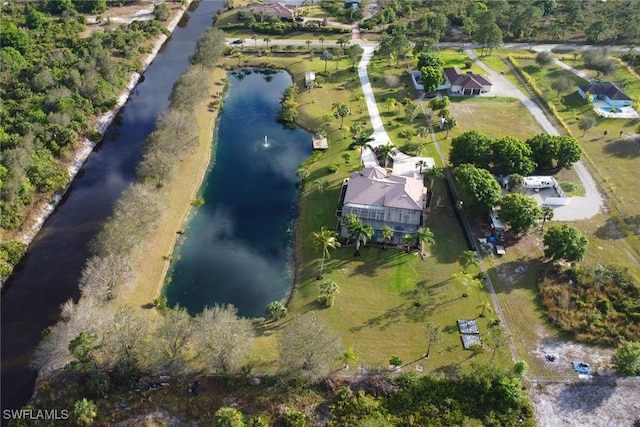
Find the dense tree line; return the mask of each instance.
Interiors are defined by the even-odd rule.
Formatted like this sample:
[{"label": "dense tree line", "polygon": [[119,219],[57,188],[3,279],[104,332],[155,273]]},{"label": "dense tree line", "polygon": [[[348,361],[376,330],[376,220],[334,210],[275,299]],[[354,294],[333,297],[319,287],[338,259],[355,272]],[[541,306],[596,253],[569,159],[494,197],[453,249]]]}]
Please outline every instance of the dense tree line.
[{"label": "dense tree line", "polygon": [[446,37],[452,36],[450,30],[453,25],[459,27],[465,36],[472,39],[488,50],[500,45],[503,39],[516,41],[525,40],[564,40],[577,37],[592,43],[596,43],[613,39],[619,43],[633,44],[640,40],[640,16],[637,12],[637,6],[634,1],[608,2],[588,2],[577,0],[558,1],[550,0],[510,1],[506,0],[480,1],[456,0],[449,1],[431,0],[424,1],[412,0],[401,1],[393,0],[380,0],[378,4],[380,11],[373,17],[364,21],[362,27],[367,29],[384,28],[391,34],[402,28],[408,35],[422,37],[435,43]]},{"label": "dense tree line", "polygon": [[579,144],[574,138],[567,136],[557,136],[546,134],[539,134],[523,142],[513,137],[505,137],[492,140],[479,132],[474,130],[464,133],[453,139],[449,158],[452,165],[471,164],[477,167],[489,170],[496,175],[518,174],[523,176],[530,175],[534,170],[547,171],[564,168],[568,169],[582,157],[582,150]]},{"label": "dense tree line", "polygon": [[116,106],[118,92],[124,89],[131,71],[141,71],[140,55],[151,51],[147,41],[165,31],[157,21],[134,22],[115,29],[94,32],[89,36],[81,36],[86,30],[85,17],[78,12],[100,13],[108,7],[123,2],[99,1],[10,2],[3,6],[0,28],[0,63],[0,97],[2,101],[0,112],[0,149],[3,153],[0,163],[0,228],[11,229],[19,227],[24,220],[28,206],[46,195],[63,190],[70,179],[63,163],[70,159],[78,140],[87,137],[96,140],[102,136],[90,128],[92,117]]}]

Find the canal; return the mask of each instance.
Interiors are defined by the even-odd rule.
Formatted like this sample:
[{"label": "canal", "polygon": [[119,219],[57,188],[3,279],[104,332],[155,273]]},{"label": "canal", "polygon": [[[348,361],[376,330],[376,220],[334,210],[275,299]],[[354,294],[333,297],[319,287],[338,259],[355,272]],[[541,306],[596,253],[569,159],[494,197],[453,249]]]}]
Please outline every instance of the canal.
[{"label": "canal", "polygon": [[[81,270],[88,256],[87,245],[96,233],[100,224],[111,212],[113,202],[127,185],[135,180],[135,166],[140,159],[143,143],[153,128],[156,115],[166,109],[172,85],[188,66],[188,60],[198,40],[209,26],[216,11],[223,5],[223,1],[206,0],[194,3],[145,73],[143,82],[139,84],[106,134],[105,140],[90,156],[61,203],[48,219],[29,247],[27,255],[2,290],[1,305],[1,410],[19,408],[26,404],[33,391],[36,375],[29,367],[30,358],[40,339],[42,330],[57,322],[60,312],[59,306],[67,300],[79,296],[77,284]],[[8,422],[2,418],[3,426]]]}]

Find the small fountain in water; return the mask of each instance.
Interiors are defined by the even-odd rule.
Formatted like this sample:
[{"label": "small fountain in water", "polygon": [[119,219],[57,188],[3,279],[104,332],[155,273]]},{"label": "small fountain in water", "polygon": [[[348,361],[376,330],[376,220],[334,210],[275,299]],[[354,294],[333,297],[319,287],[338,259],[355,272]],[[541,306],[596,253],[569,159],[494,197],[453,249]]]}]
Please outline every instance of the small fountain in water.
[{"label": "small fountain in water", "polygon": [[263,144],[266,149],[269,146],[268,141],[268,139],[266,135],[265,134],[264,140],[264,144]]}]

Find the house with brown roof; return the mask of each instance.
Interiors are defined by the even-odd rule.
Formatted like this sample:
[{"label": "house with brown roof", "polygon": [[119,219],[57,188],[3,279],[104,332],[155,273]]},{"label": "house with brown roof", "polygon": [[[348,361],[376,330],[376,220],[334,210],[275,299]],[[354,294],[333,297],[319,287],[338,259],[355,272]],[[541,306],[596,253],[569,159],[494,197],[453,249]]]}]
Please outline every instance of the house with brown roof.
[{"label": "house with brown roof", "polygon": [[608,104],[614,107],[627,107],[633,105],[633,100],[614,84],[610,83],[598,82],[600,83],[593,83],[585,85],[579,85],[577,92],[583,99],[587,99],[587,92],[592,95],[594,100],[603,100]]},{"label": "house with brown roof", "polygon": [[464,73],[457,67],[445,68],[443,71],[444,83],[438,87],[438,90],[448,90],[453,94],[458,94],[468,96],[477,95],[490,92],[492,84],[486,77],[469,71]]},{"label": "house with brown roof", "polygon": [[256,18],[261,17],[265,17],[269,15],[274,15],[281,19],[293,20],[298,13],[297,6],[292,6],[279,2],[265,4],[259,3],[253,3],[246,6],[242,9],[244,12],[253,13]]},{"label": "house with brown roof", "polygon": [[423,223],[423,215],[425,210],[427,191],[423,184],[422,176],[401,176],[387,173],[386,169],[378,166],[373,166],[354,173],[344,182],[338,215],[341,225],[341,235],[346,238],[349,234],[341,219],[352,213],[356,215],[363,223],[371,226],[374,230],[373,240],[382,241],[381,229],[385,226],[389,226],[394,232],[393,242],[401,244],[404,234],[414,234]]}]

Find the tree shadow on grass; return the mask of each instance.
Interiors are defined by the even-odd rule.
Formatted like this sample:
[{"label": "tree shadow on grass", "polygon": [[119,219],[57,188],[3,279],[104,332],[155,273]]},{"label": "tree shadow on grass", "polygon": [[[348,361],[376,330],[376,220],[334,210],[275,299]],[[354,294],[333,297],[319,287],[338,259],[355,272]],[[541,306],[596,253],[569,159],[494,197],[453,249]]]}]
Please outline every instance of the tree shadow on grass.
[{"label": "tree shadow on grass", "polygon": [[606,144],[603,149],[606,154],[612,155],[619,158],[626,159],[632,159],[636,158],[640,156],[640,141],[636,138],[631,138],[627,139],[616,139],[613,141]]},{"label": "tree shadow on grass", "polygon": [[597,229],[594,234],[597,237],[604,240],[616,240],[623,239],[630,235],[632,231],[629,226],[625,223],[623,219],[618,216],[612,216],[606,219],[604,224]]},{"label": "tree shadow on grass", "polygon": [[358,332],[366,328],[377,328],[380,330],[386,330],[390,326],[396,323],[404,313],[407,307],[407,304],[401,304],[397,306],[389,309],[381,315],[372,318],[368,320],[363,324],[359,326],[352,327],[349,332]]}]

